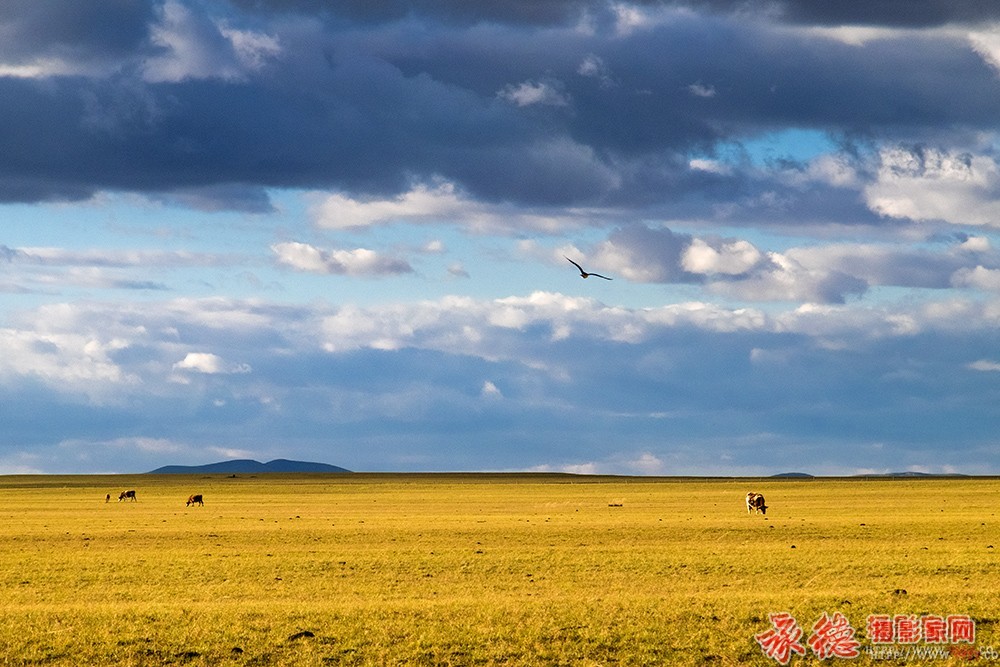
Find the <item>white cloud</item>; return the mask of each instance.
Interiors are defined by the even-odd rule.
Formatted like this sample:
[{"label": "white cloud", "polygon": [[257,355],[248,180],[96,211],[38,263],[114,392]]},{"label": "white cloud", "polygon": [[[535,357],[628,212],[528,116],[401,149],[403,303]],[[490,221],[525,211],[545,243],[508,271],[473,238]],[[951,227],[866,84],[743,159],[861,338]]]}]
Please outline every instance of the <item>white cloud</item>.
[{"label": "white cloud", "polygon": [[[988,302],[944,300],[917,311],[855,306],[808,305],[777,313],[693,301],[639,309],[607,306],[596,300],[546,291],[490,300],[453,297],[396,305],[282,308],[259,303],[210,299],[173,301],[125,308],[95,304],[72,304],[40,310],[18,329],[0,329],[0,338],[7,353],[0,358],[0,372],[9,377],[28,374],[60,386],[71,380],[80,384],[117,383],[150,391],[173,372],[226,375],[247,373],[259,354],[288,354],[293,341],[300,354],[323,349],[334,353],[359,349],[425,349],[494,361],[506,359],[540,368],[550,367],[549,346],[571,340],[639,345],[678,328],[692,328],[711,333],[798,334],[811,338],[858,340],[911,335],[922,330],[963,331],[988,330],[1000,323],[1000,305]],[[192,350],[180,350],[176,331],[197,332],[204,344]],[[131,355],[116,363],[116,352],[138,345],[145,351],[141,356]],[[258,341],[281,334],[279,347],[262,347]],[[214,345],[245,358],[247,363],[233,363]],[[79,333],[95,327],[108,332],[103,339]],[[500,386],[491,379],[480,388],[487,393]],[[750,349],[767,347],[757,341]]]},{"label": "white cloud", "polygon": [[714,274],[737,275],[746,273],[759,264],[764,259],[764,255],[752,244],[744,240],[733,240],[717,242],[712,244],[702,239],[694,239],[682,255],[681,264],[686,271],[698,274]]},{"label": "white cloud", "polygon": [[123,369],[113,358],[114,353],[130,346],[127,341],[117,338],[99,338],[83,333],[4,328],[0,330],[0,347],[5,351],[0,357],[0,377],[16,377],[35,378],[64,391],[86,395],[92,402],[103,403],[113,395],[115,386],[133,385],[139,382],[139,377]]},{"label": "white cloud", "polygon": [[[563,209],[553,213],[545,212],[539,213],[507,205],[482,203],[461,193],[452,182],[439,182],[432,185],[416,184],[408,191],[390,199],[359,200],[340,193],[322,196],[312,195],[314,202],[310,207],[310,214],[316,226],[325,229],[353,229],[401,223],[414,224],[454,224],[478,233],[522,233],[526,230],[553,232],[580,226],[589,219],[590,211]],[[590,160],[592,156],[564,155],[567,164],[571,164],[575,159]]]},{"label": "white cloud", "polygon": [[546,473],[561,473],[579,475],[591,475],[600,474],[601,470],[598,464],[594,462],[584,462],[586,463],[566,464],[542,464],[524,469],[525,472]]},{"label": "white cloud", "polygon": [[53,57],[45,57],[32,60],[26,63],[10,64],[0,63],[0,77],[25,78],[38,79],[59,76],[84,75],[95,75],[105,73],[103,68],[97,67],[89,63]]},{"label": "white cloud", "polygon": [[110,440],[105,443],[109,447],[121,449],[134,449],[145,452],[154,453],[177,453],[186,449],[183,445],[164,438],[140,437],[127,437]]},{"label": "white cloud", "polygon": [[460,198],[453,184],[445,182],[432,187],[420,183],[411,190],[391,200],[380,200],[360,201],[339,193],[330,195],[312,207],[311,212],[314,220],[318,226],[330,229],[345,229],[387,224],[402,221],[428,220],[437,222],[466,216],[471,212],[475,214],[476,205],[473,201]]},{"label": "white cloud", "polygon": [[732,173],[732,167],[724,162],[716,160],[697,158],[689,160],[689,167],[694,170],[723,175],[727,175]]},{"label": "white cloud", "polygon": [[700,302],[686,302],[642,310],[642,319],[659,328],[669,328],[690,326],[712,332],[765,331],[772,331],[776,323],[762,311],[750,308],[730,309],[715,304]]},{"label": "white cloud", "polygon": [[[589,254],[594,270],[605,270],[635,282],[650,282],[703,284],[708,292],[750,301],[843,302],[848,296],[863,294],[870,284],[946,287],[951,273],[967,261],[950,252],[938,255],[864,246],[819,246],[815,248],[791,248],[783,252],[765,252],[745,239],[694,238],[665,228],[650,229],[640,224],[615,231]],[[582,256],[576,248],[566,246],[553,253],[553,261],[560,262],[561,255]]]},{"label": "white cloud", "polygon": [[214,374],[223,373],[224,363],[220,357],[211,353],[199,353],[191,352],[186,355],[184,359],[174,364],[173,367],[176,370],[189,370],[206,374]]},{"label": "white cloud", "polygon": [[860,186],[861,180],[857,168],[847,159],[843,155],[823,154],[809,161],[805,174],[808,179],[816,182],[825,183],[834,187],[847,188],[856,188]]},{"label": "white cloud", "polygon": [[395,349],[401,345],[396,342],[406,330],[399,331],[388,314],[383,315],[375,311],[365,311],[353,305],[345,305],[335,313],[322,317],[321,328],[324,341],[323,348],[330,352],[334,352],[371,347],[378,349]]},{"label": "white cloud", "polygon": [[26,452],[19,452],[12,456],[8,456],[0,457],[0,475],[29,475],[44,474],[49,471],[39,466],[44,464],[40,457]]},{"label": "white cloud", "polygon": [[[606,306],[595,300],[549,292],[535,292],[528,296],[508,297],[487,301],[453,297],[418,304],[361,308],[348,304],[321,319],[323,349],[334,352],[365,348],[391,350],[406,348],[430,349],[494,360],[505,359],[547,367],[547,362],[533,348],[539,336],[553,342],[574,339],[640,344],[663,328],[688,325],[712,331],[766,330],[768,321],[762,312],[749,309],[731,310],[707,304],[678,304],[634,311],[622,308]],[[535,332],[526,338],[529,329]]]},{"label": "white cloud", "polygon": [[985,62],[1000,73],[1000,24],[996,24],[992,26],[992,30],[984,31],[976,31],[968,33],[968,40],[974,51],[982,57]]},{"label": "white cloud", "polygon": [[30,247],[8,248],[0,245],[0,256],[12,262],[52,266],[132,267],[149,267],[153,266],[176,267],[217,266],[231,262],[235,258],[205,253],[197,253],[186,251],[160,251],[111,249],[89,250],[73,250],[56,247]]},{"label": "white cloud", "polygon": [[615,35],[620,38],[626,38],[639,31],[653,29],[657,27],[669,24],[679,19],[687,19],[696,15],[693,11],[684,7],[676,7],[669,4],[653,4],[629,2],[616,2],[610,6],[614,17]]},{"label": "white cloud", "polygon": [[503,395],[499,388],[491,381],[488,380],[483,383],[480,394],[482,398],[493,400],[503,398]]},{"label": "white cloud", "polygon": [[809,303],[777,315],[772,323],[775,331],[801,334],[814,340],[818,346],[828,349],[849,349],[862,341],[912,337],[928,329],[939,328],[958,312],[964,311],[970,322],[977,321],[976,327],[983,325],[982,312],[976,313],[960,304],[940,304],[940,313],[929,309],[921,313],[869,307],[853,307],[844,305]]},{"label": "white cloud", "polygon": [[968,236],[956,249],[963,252],[984,253],[992,251],[992,244],[988,237],[982,236]]},{"label": "white cloud", "polygon": [[177,333],[176,323],[193,323],[211,330],[251,331],[263,329],[273,326],[283,318],[290,316],[287,312],[270,308],[253,301],[243,301],[218,297],[200,299],[182,298],[169,301],[163,305],[163,310],[154,321],[163,322],[165,335],[175,337]]},{"label": "white cloud", "polygon": [[993,158],[981,155],[952,153],[930,149],[884,148],[880,153],[880,162],[876,180],[864,189],[865,200],[871,209],[883,216],[910,219],[915,221],[942,220],[953,224],[1000,227],[1000,167]]},{"label": "white cloud", "polygon": [[815,303],[841,303],[849,295],[863,293],[868,286],[863,280],[840,272],[803,265],[790,254],[771,252],[766,254],[767,262],[761,262],[757,270],[739,280],[716,280],[706,285],[709,291],[748,301],[785,301]]},{"label": "white cloud", "polygon": [[690,94],[696,97],[707,98],[712,98],[716,96],[716,91],[714,87],[710,85],[705,85],[697,81],[696,83],[690,84],[687,88]]},{"label": "white cloud", "polygon": [[666,473],[666,467],[664,463],[660,458],[649,452],[644,452],[636,459],[627,462],[626,466],[636,474],[643,475],[661,475]]},{"label": "white cloud", "polygon": [[1000,269],[988,269],[982,266],[977,266],[973,268],[963,268],[956,271],[952,277],[952,285],[956,287],[971,287],[993,292],[1000,292]]},{"label": "white cloud", "polygon": [[[650,229],[641,225],[630,225],[611,234],[608,239],[597,245],[589,260],[594,263],[591,269],[599,272],[606,271],[635,282],[653,282],[690,281],[692,277],[683,275],[679,259],[684,250],[691,243],[691,237],[683,234],[677,234],[668,229]],[[573,248],[562,248],[563,254],[574,252]]]},{"label": "white cloud", "polygon": [[978,248],[987,248],[983,244],[965,242],[939,251],[932,249],[913,249],[905,246],[884,244],[834,244],[789,248],[784,254],[800,265],[814,271],[822,271],[832,275],[850,276],[869,285],[934,288],[943,290],[956,282],[952,275],[971,267],[970,262],[990,260]]},{"label": "white cloud", "polygon": [[[355,350],[426,350],[495,362],[508,361],[554,378],[570,377],[565,363],[551,353],[568,341],[596,346],[640,346],[678,329],[723,334],[764,336],[751,347],[769,349],[766,336],[796,334],[827,344],[854,346],[865,340],[905,337],[930,329],[953,332],[1000,326],[1000,306],[990,302],[946,300],[915,312],[859,306],[811,306],[782,311],[727,307],[703,302],[686,302],[636,309],[605,305],[596,300],[552,292],[535,292],[528,295],[485,300],[457,296],[411,303],[363,307],[347,304],[334,308],[321,305],[291,308],[222,299],[178,300],[125,307],[82,303],[48,307],[13,328],[0,329],[0,341],[6,351],[0,361],[0,375],[10,382],[31,377],[60,391],[79,393],[99,403],[134,393],[171,392],[165,385],[192,380],[200,374],[227,382],[252,370],[259,383],[259,365],[273,366],[272,361],[255,361],[277,355],[290,359],[312,353],[338,354]],[[224,394],[205,398],[227,406],[240,399]],[[281,396],[261,386],[260,393],[282,402]],[[133,347],[143,354],[120,354]],[[100,336],[86,333],[90,330],[105,332]],[[185,332],[182,346],[177,332]]]},{"label": "white cloud", "polygon": [[984,372],[1000,372],[1000,362],[985,359],[970,363],[967,367],[972,370]]},{"label": "white cloud", "polygon": [[[177,341],[179,330],[187,330],[190,342],[204,341],[207,349],[220,343],[216,336],[223,335],[226,349],[232,348],[241,337],[274,325],[284,314],[259,312],[254,305],[217,299],[191,300],[179,299],[171,302],[132,304],[53,304],[20,315],[16,327],[0,328],[0,343],[6,351],[0,358],[0,376],[10,383],[23,379],[38,381],[58,392],[84,396],[90,403],[101,404],[126,400],[134,394],[169,392],[164,383],[186,382],[188,373],[239,375],[251,372],[251,364],[226,362],[218,355],[205,349],[190,353],[180,350]],[[249,354],[259,354],[258,350],[251,348]],[[134,349],[142,353],[125,352]]]},{"label": "white cloud", "polygon": [[595,54],[588,54],[580,64],[576,72],[585,77],[596,79],[602,87],[607,88],[614,85],[610,70],[605,61]]},{"label": "white cloud", "polygon": [[195,373],[207,375],[222,375],[245,374],[252,372],[251,365],[244,363],[229,363],[216,354],[204,352],[189,352],[182,360],[173,364],[172,368],[174,372],[169,378],[172,382],[180,384],[190,384],[191,379],[188,373]]},{"label": "white cloud", "polygon": [[272,36],[241,30],[213,21],[206,16],[196,13],[176,0],[167,0],[160,9],[160,21],[151,28],[150,38],[154,46],[160,48],[161,54],[147,58],[143,64],[144,79],[151,83],[176,82],[192,79],[242,80],[280,52],[278,40]]},{"label": "white cloud", "polygon": [[282,52],[279,40],[273,36],[246,30],[240,30],[222,25],[219,32],[229,40],[238,59],[247,70],[257,70],[266,65],[268,61],[278,56]]},{"label": "white cloud", "polygon": [[258,453],[248,449],[227,447],[210,447],[206,450],[212,453],[217,458],[226,460],[231,459],[249,459],[259,455]]},{"label": "white cloud", "polygon": [[617,3],[612,6],[612,10],[615,15],[615,31],[620,36],[626,36],[640,29],[647,29],[655,26],[658,22],[651,13],[647,11],[642,7],[633,4]]},{"label": "white cloud", "polygon": [[[0,264],[5,262],[12,267],[6,272],[12,282],[27,290],[45,290],[63,286],[103,289],[158,290],[166,289],[168,285],[150,279],[151,271],[157,269],[169,270],[196,267],[231,266],[247,260],[243,257],[181,251],[157,251],[126,249],[101,250],[91,249],[74,250],[55,247],[23,247],[11,248],[0,244]],[[141,270],[129,273],[130,268]]]},{"label": "white cloud", "polygon": [[794,28],[795,32],[800,32],[808,36],[837,41],[852,46],[862,47],[872,41],[893,40],[911,38],[919,34],[917,31],[883,27],[856,25],[842,25],[844,26],[823,27]]},{"label": "white cloud", "polygon": [[497,93],[497,97],[511,102],[520,107],[524,107],[536,105],[553,106],[569,106],[569,99],[565,93],[561,92],[558,85],[552,82],[525,81],[519,84],[510,84]]},{"label": "white cloud", "polygon": [[271,246],[279,264],[301,271],[314,273],[359,276],[372,276],[410,273],[414,270],[405,260],[387,257],[369,249],[359,248],[350,250],[344,249],[323,250],[308,244],[293,242],[282,242]]}]

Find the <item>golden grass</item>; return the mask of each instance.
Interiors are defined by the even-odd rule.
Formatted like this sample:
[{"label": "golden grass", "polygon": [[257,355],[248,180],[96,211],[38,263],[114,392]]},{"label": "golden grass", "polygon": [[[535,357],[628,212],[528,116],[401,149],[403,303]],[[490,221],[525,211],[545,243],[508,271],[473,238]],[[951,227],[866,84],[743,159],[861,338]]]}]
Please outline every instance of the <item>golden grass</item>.
[{"label": "golden grass", "polygon": [[[435,665],[778,664],[765,657],[753,637],[769,628],[768,613],[788,610],[807,631],[821,613],[843,612],[865,646],[864,627],[867,614],[969,614],[977,622],[977,648],[991,647],[1000,610],[996,587],[1000,541],[995,507],[1000,481],[992,479],[914,480],[701,480],[482,475],[258,476],[0,477],[0,665],[158,664],[226,665]],[[750,489],[766,494],[768,517],[747,516],[742,497]],[[119,490],[136,488],[138,502],[116,502]],[[204,493],[205,507],[184,507],[190,493]],[[792,658],[792,664],[814,664],[812,655]],[[870,664],[865,655],[843,664]]]}]

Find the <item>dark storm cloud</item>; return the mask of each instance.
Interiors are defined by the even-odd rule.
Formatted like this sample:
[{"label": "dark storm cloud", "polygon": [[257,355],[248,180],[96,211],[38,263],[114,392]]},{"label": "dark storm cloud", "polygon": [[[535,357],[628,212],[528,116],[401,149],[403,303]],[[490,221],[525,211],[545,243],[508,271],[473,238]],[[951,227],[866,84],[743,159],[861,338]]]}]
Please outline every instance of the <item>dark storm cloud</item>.
[{"label": "dark storm cloud", "polygon": [[905,27],[931,27],[954,23],[976,23],[1000,20],[1000,7],[992,0],[851,0],[839,1],[819,0],[772,0],[768,2],[754,3],[747,0],[674,0],[676,5],[721,12],[749,13],[756,9],[776,13],[789,22],[832,26],[849,25],[859,25]]},{"label": "dark storm cloud", "polygon": [[596,0],[505,0],[486,3],[470,2],[463,0],[350,0],[333,3],[322,0],[233,0],[233,5],[252,11],[268,13],[276,11],[310,15],[338,17],[366,23],[391,22],[418,15],[446,23],[471,24],[483,22],[493,22],[513,24],[559,24],[575,20],[588,11],[604,5]]},{"label": "dark storm cloud", "polygon": [[825,2],[821,0],[786,0],[780,3],[788,20],[803,23],[816,23],[828,25],[856,24],[907,27],[921,27],[938,26],[953,23],[976,23],[1000,20],[1000,7],[990,0],[881,0],[857,2]]},{"label": "dark storm cloud", "polygon": [[[58,11],[64,5],[19,3],[0,15],[0,29],[6,33],[24,25],[41,26],[37,58],[54,44],[116,61],[106,75],[0,77],[0,117],[7,129],[0,138],[0,201],[80,199],[102,189],[144,192],[205,209],[270,210],[264,189],[278,187],[337,189],[373,195],[397,193],[436,177],[453,182],[475,198],[529,205],[629,205],[685,214],[721,203],[745,205],[748,192],[782,188],[748,180],[741,165],[724,175],[691,172],[688,159],[785,127],[810,128],[840,136],[916,139],[930,126],[966,131],[993,127],[1000,111],[996,74],[966,42],[935,36],[876,40],[862,47],[720,15],[680,13],[630,31],[614,30],[614,6],[597,2],[496,3],[359,3],[337,6],[338,17],[314,2],[245,2],[205,7],[173,1],[163,4],[110,3],[105,19],[124,31],[106,43],[80,29],[95,19],[88,10]],[[807,219],[843,199],[838,192],[812,190],[813,201],[789,194],[788,215]],[[788,2],[784,11],[806,17],[814,5]],[[591,31],[576,29],[583,15],[595,17]],[[640,10],[667,11],[664,5],[639,3]],[[8,66],[24,59],[7,52]]]},{"label": "dark storm cloud", "polygon": [[127,57],[141,47],[146,37],[149,23],[154,15],[154,6],[148,3],[123,0],[98,0],[68,3],[61,0],[9,0],[0,4],[0,56],[5,61],[22,64],[38,57],[64,57],[98,62],[111,59]]},{"label": "dark storm cloud", "polygon": [[[249,11],[270,12],[279,11],[310,15],[342,17],[365,22],[390,22],[417,15],[448,23],[471,24],[486,22],[512,24],[555,25],[606,13],[609,5],[599,0],[509,0],[486,3],[472,3],[461,0],[351,0],[334,4],[321,0],[233,0],[233,4]],[[824,0],[768,0],[755,2],[751,0],[639,0],[635,5],[648,8],[681,7],[724,13],[776,15],[789,22],[835,26],[849,24],[918,27],[938,26],[950,23],[973,23],[1000,20],[1000,9],[993,0],[851,0],[839,2]]]}]

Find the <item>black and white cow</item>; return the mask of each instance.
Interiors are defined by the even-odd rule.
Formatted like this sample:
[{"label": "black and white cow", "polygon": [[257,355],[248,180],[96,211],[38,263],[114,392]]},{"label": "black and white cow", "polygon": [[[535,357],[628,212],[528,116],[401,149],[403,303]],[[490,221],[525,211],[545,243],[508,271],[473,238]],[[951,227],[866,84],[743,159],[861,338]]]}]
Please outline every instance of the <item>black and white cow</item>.
[{"label": "black and white cow", "polygon": [[127,491],[122,491],[119,497],[119,502],[123,500],[129,499],[136,502],[136,490],[129,490]]},{"label": "black and white cow", "polygon": [[766,516],[767,505],[766,507],[764,496],[761,494],[752,492],[748,492],[746,496],[746,502],[748,513],[752,515],[755,511]]},{"label": "black and white cow", "polygon": [[204,505],[203,498],[202,494],[190,495],[187,501],[186,506],[197,504],[202,506]]}]

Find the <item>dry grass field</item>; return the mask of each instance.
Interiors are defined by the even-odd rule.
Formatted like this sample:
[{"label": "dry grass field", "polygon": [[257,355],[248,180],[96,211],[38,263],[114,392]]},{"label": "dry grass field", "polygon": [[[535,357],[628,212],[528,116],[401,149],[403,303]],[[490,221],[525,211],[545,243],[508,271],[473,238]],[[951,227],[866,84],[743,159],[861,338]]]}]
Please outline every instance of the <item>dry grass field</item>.
[{"label": "dry grass field", "polygon": [[[517,475],[353,475],[335,476],[160,476],[0,477],[0,665],[776,665],[754,638],[773,628],[769,614],[787,611],[801,627],[805,655],[791,654],[792,665],[821,664],[806,641],[816,620],[840,612],[856,633],[858,658],[828,658],[823,664],[966,664],[991,658],[999,619],[1000,479],[837,480],[706,480]],[[873,644],[865,623],[872,614],[914,618],[964,616],[976,624],[974,642]],[[749,489],[766,494],[768,516],[747,516],[743,497]],[[185,507],[191,493],[204,493],[205,507]],[[117,502],[118,492],[136,488],[137,502]],[[901,653],[914,648],[940,653]]]}]

